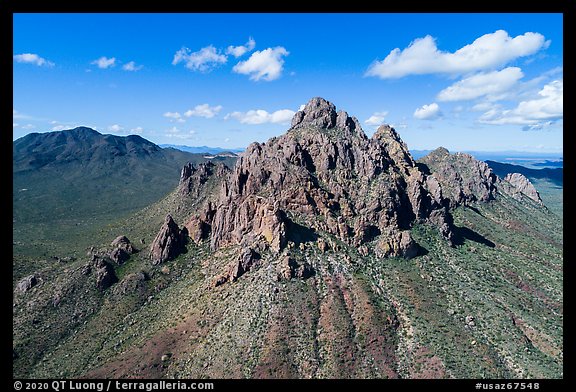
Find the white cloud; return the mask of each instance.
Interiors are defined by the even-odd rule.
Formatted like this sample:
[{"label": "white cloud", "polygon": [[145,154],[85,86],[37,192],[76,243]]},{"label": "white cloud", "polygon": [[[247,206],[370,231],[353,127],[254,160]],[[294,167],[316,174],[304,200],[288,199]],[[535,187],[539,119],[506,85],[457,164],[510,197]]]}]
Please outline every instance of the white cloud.
[{"label": "white cloud", "polygon": [[119,132],[123,130],[124,128],[117,124],[112,125],[108,126],[108,131],[111,132]]},{"label": "white cloud", "polygon": [[233,67],[233,71],[240,74],[250,75],[250,80],[258,81],[258,80],[262,79],[266,81],[271,81],[279,78],[283,70],[284,59],[281,57],[289,55],[289,53],[284,47],[277,47],[273,48],[269,48],[262,51],[257,51],[253,53],[248,60],[239,62]]},{"label": "white cloud", "polygon": [[226,120],[231,119],[229,118],[235,119],[241,123],[246,124],[252,124],[252,125],[268,123],[289,123],[294,115],[295,113],[294,111],[287,109],[280,110],[270,113],[264,110],[259,109],[257,110],[250,110],[245,113],[240,112],[236,111],[228,114],[225,117]]},{"label": "white cloud", "polygon": [[163,116],[169,118],[171,122],[185,123],[185,120],[181,115],[179,112],[167,112],[163,114]]},{"label": "white cloud", "polygon": [[424,105],[421,107],[416,109],[414,113],[414,117],[418,119],[425,120],[432,120],[437,118],[441,116],[440,108],[437,103],[433,103],[428,105]]},{"label": "white cloud", "polygon": [[220,54],[214,46],[210,45],[203,48],[196,52],[191,52],[189,48],[184,47],[175,53],[172,63],[174,66],[181,62],[185,62],[185,67],[193,71],[208,72],[219,64],[227,63],[227,56]]},{"label": "white cloud", "polygon": [[388,114],[387,110],[382,112],[377,112],[373,113],[373,115],[366,120],[365,119],[365,124],[372,125],[381,125],[384,121],[385,118]]},{"label": "white cloud", "polygon": [[498,107],[494,107],[483,114],[479,119],[480,123],[503,125],[501,124],[531,125],[544,124],[550,121],[554,122],[563,118],[563,79],[555,80],[547,84],[538,92],[537,96],[532,99],[522,101],[513,109],[503,110]]},{"label": "white cloud", "polygon": [[57,125],[51,128],[52,131],[59,131],[67,129],[71,129],[70,128],[69,126],[61,125]]},{"label": "white cloud", "polygon": [[142,127],[138,126],[139,127],[131,128],[130,130],[130,134],[139,135],[141,135],[144,131]]},{"label": "white cloud", "polygon": [[31,130],[36,128],[37,127],[32,124],[27,124],[23,126],[20,128],[27,130]]},{"label": "white cloud", "polygon": [[97,66],[97,67],[101,69],[105,69],[116,66],[115,65],[116,59],[115,57],[109,58],[103,56],[98,59],[90,63],[93,64]]},{"label": "white cloud", "polygon": [[22,63],[33,64],[39,66],[53,67],[55,64],[43,58],[36,54],[30,53],[24,53],[22,54],[18,54],[13,56],[13,60],[18,63]]},{"label": "white cloud", "polygon": [[471,107],[472,112],[473,111],[486,111],[498,108],[501,106],[493,103],[494,102],[485,101],[484,102],[480,102]]},{"label": "white cloud", "polygon": [[17,123],[13,123],[13,128],[17,127],[20,125]]},{"label": "white cloud", "polygon": [[177,119],[181,118],[181,114],[177,112],[166,112],[162,115],[165,117],[173,119]]},{"label": "white cloud", "polygon": [[143,67],[143,65],[135,65],[137,64],[133,61],[130,61],[122,66],[122,69],[126,71],[138,71],[142,69]]},{"label": "white cloud", "polygon": [[195,131],[194,130],[190,130],[187,132],[183,131],[178,128],[174,126],[173,127],[167,130],[166,131],[166,136],[170,138],[185,139],[191,139],[195,133]]},{"label": "white cloud", "polygon": [[437,97],[438,101],[458,101],[475,99],[487,95],[500,94],[507,91],[517,83],[524,75],[519,67],[509,67],[500,71],[496,71],[480,73],[474,75],[463,79],[440,91]]},{"label": "white cloud", "polygon": [[298,110],[300,111],[304,110],[306,105],[304,104],[302,104],[300,105]]},{"label": "white cloud", "polygon": [[13,109],[13,119],[29,119],[32,117],[21,113],[16,110]]},{"label": "white cloud", "polygon": [[246,53],[252,51],[255,47],[255,41],[251,36],[248,41],[245,45],[237,46],[229,46],[226,50],[226,54],[230,54],[237,58],[240,57]]},{"label": "white cloud", "polygon": [[459,49],[453,53],[438,50],[435,39],[429,35],[415,40],[406,48],[402,50],[398,48],[392,50],[384,60],[375,62],[369,66],[365,76],[375,76],[383,79],[390,78],[399,78],[413,74],[431,74],[435,73],[456,74],[496,68],[520,57],[531,55],[548,46],[550,41],[545,41],[545,37],[538,33],[530,32],[511,38],[505,30],[498,31],[478,37],[474,42]]},{"label": "white cloud", "polygon": [[195,116],[196,117],[212,118],[219,113],[222,108],[222,105],[215,106],[211,106],[208,104],[202,104],[194,107],[194,109],[190,109],[183,114],[187,117]]}]

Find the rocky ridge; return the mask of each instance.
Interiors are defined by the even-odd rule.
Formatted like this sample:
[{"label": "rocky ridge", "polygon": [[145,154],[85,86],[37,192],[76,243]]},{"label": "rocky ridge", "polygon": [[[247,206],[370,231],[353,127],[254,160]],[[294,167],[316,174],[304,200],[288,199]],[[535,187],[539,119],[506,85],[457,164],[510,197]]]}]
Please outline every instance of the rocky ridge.
[{"label": "rocky ridge", "polygon": [[534,201],[543,206],[543,203],[538,192],[528,178],[526,178],[523,174],[517,173],[510,173],[505,176],[504,180],[511,184],[513,187],[511,193],[513,197],[518,197],[518,194],[523,194]]},{"label": "rocky ridge", "polygon": [[299,226],[302,221],[315,232],[324,232],[347,244],[359,246],[370,242],[372,251],[382,257],[398,256],[411,257],[417,254],[417,248],[408,230],[415,222],[429,222],[437,226],[447,240],[452,241],[451,218],[443,201],[442,192],[436,179],[421,172],[416,165],[407,148],[394,129],[388,126],[381,126],[371,139],[366,136],[357,119],[342,111],[337,112],[333,104],[321,98],[314,98],[294,116],[291,128],[286,134],[263,143],[252,143],[237,162],[232,172],[222,184],[214,218],[210,223],[212,227],[211,244],[213,250],[229,245],[245,245],[261,242],[277,253],[291,242],[296,243],[310,241]]}]

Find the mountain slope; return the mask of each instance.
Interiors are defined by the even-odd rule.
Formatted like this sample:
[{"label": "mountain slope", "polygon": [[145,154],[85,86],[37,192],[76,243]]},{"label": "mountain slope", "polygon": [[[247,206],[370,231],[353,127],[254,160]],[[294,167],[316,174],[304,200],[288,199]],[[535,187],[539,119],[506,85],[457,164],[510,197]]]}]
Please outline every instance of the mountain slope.
[{"label": "mountain slope", "polygon": [[[56,252],[53,242],[64,248],[73,239],[83,241],[86,235],[77,236],[80,227],[94,227],[114,218],[140,209],[160,199],[172,190],[178,183],[178,174],[182,166],[188,162],[196,163],[206,161],[204,157],[172,149],[163,149],[139,136],[133,135],[125,137],[101,134],[90,128],[80,127],[70,130],[27,135],[13,142],[13,210],[15,246],[15,253],[37,255],[43,252]],[[231,157],[218,160],[229,163],[235,162]]]},{"label": "mountain slope", "polygon": [[486,161],[498,176],[503,178],[512,173],[520,173],[529,179],[534,185],[538,191],[544,203],[552,212],[556,213],[559,217],[563,217],[563,168],[554,168],[532,169],[517,165],[508,164],[492,161]]},{"label": "mountain slope", "polygon": [[[384,126],[369,140],[355,119],[323,99],[315,98],[296,114],[288,132],[263,144],[253,143],[231,170],[210,163],[184,167],[176,190],[158,202],[129,217],[111,223],[89,256],[66,264],[67,275],[49,267],[34,273],[39,283],[27,290],[14,289],[14,376],[24,377],[359,378],[563,378],[562,222],[539,203],[514,191],[514,185],[494,175],[488,166],[464,154],[450,154],[444,149],[416,163],[394,129]],[[123,233],[141,250],[113,268],[118,281],[102,291],[95,287],[99,275],[85,268],[111,251],[111,241]],[[168,244],[160,234],[177,236],[188,232],[189,241],[181,254],[154,266],[148,250]],[[165,225],[168,213],[180,227]],[[58,331],[49,327],[61,319]],[[79,293],[76,287],[87,287],[89,292]],[[442,157],[442,167],[433,165]]]}]

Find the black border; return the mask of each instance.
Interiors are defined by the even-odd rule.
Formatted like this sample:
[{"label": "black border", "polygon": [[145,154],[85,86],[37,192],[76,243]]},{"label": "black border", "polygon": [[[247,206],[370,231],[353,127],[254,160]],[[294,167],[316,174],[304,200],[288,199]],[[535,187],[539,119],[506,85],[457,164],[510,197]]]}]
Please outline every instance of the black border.
[{"label": "black border", "polygon": [[[564,17],[564,55],[564,79],[567,83],[566,96],[569,103],[573,102],[574,89],[573,84],[575,66],[572,51],[576,49],[575,40],[576,34],[573,30],[575,23],[576,0],[519,1],[487,0],[475,2],[460,2],[456,5],[452,2],[439,3],[432,1],[423,2],[401,1],[358,4],[331,4],[327,2],[301,2],[287,1],[261,5],[252,3],[224,5],[215,3],[180,2],[173,0],[165,0],[161,3],[143,2],[135,6],[108,0],[72,3],[52,1],[22,0],[4,0],[0,8],[0,26],[3,43],[0,64],[2,82],[2,110],[5,130],[2,134],[6,140],[1,145],[7,149],[10,145],[8,129],[8,90],[13,94],[13,69],[12,65],[13,39],[13,13],[98,13],[102,12],[135,13],[203,12],[218,13],[228,12],[251,13],[273,12],[278,13],[306,13],[310,12],[327,13],[379,13],[412,13],[416,12],[429,13],[562,13]],[[496,384],[522,382],[539,382],[541,391],[563,390],[574,377],[573,356],[576,343],[571,331],[573,327],[573,315],[571,279],[574,275],[574,267],[570,261],[570,252],[564,263],[565,280],[564,291],[565,318],[564,327],[564,380],[478,380],[474,379],[444,380],[213,380],[216,391],[240,388],[255,388],[294,387],[317,388],[332,387],[378,389],[412,387],[418,390],[436,389],[462,391],[475,390],[475,383],[493,384],[493,391]],[[574,194],[574,163],[572,154],[564,154],[564,196]],[[568,110],[564,117],[564,139],[569,147],[575,147],[573,111]],[[12,286],[5,284],[4,310],[11,313],[12,305],[6,298],[12,298]],[[574,218],[574,205],[570,197],[564,204],[565,217]],[[11,165],[11,151],[3,155],[6,172]],[[564,226],[571,232],[571,219],[564,219]],[[6,342],[1,352],[8,356],[10,348]],[[11,173],[7,181],[12,191]],[[7,224],[12,214],[7,213],[5,219]],[[4,260],[4,268],[9,269],[8,260]],[[6,240],[6,248],[13,246]],[[5,204],[11,206],[11,200],[7,200]],[[10,375],[12,388],[14,379]]]}]

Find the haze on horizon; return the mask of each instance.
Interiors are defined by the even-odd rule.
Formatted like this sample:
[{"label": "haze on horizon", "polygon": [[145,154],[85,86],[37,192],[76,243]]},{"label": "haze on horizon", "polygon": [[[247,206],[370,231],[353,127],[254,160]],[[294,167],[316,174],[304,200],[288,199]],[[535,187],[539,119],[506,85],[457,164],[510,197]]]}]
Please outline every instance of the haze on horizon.
[{"label": "haze on horizon", "polygon": [[138,134],[155,143],[232,148],[245,147],[252,141],[265,141],[286,131],[295,112],[314,95],[324,97],[358,118],[368,136],[383,122],[395,127],[412,150],[427,150],[442,146],[454,151],[520,151],[558,153],[563,152],[563,14],[14,14],[13,47],[13,140],[29,133],[68,129],[83,125],[105,133],[120,135]]}]

